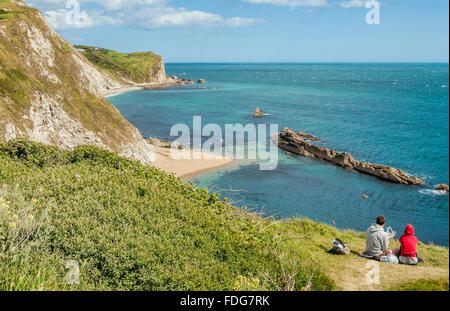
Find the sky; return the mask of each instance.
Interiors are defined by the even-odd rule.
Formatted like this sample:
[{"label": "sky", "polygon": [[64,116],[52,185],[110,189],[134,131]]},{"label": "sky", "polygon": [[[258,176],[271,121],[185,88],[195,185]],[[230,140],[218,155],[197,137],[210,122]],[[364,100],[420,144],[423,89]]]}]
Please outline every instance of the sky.
[{"label": "sky", "polygon": [[71,43],[98,46],[123,52],[152,51],[163,56],[166,62],[449,62],[449,0],[384,0],[379,2],[379,24],[367,24],[366,17],[375,6],[366,7],[367,0],[25,0],[28,4],[41,10],[53,28]]}]

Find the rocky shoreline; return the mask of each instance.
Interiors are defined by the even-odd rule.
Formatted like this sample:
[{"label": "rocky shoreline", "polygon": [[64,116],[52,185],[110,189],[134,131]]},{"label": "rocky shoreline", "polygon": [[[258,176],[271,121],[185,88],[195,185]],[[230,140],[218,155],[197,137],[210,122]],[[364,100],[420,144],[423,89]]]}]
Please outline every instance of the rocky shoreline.
[{"label": "rocky shoreline", "polygon": [[378,178],[396,183],[407,185],[422,185],[422,180],[416,177],[412,176],[401,170],[392,167],[365,162],[361,162],[354,159],[352,155],[348,153],[341,153],[324,147],[313,145],[305,140],[305,133],[299,132],[304,135],[296,134],[291,128],[284,128],[275,138],[275,143],[283,150],[321,161],[327,162],[346,169],[353,170],[370,175],[374,176]]},{"label": "rocky shoreline", "polygon": [[167,78],[165,82],[157,82],[137,84],[122,85],[122,86],[114,88],[108,88],[102,91],[102,96],[108,97],[127,92],[145,89],[146,90],[162,90],[166,89],[170,87],[181,86],[192,84],[201,84],[206,83],[207,80],[201,79],[196,82],[191,79],[181,79],[175,76]]}]

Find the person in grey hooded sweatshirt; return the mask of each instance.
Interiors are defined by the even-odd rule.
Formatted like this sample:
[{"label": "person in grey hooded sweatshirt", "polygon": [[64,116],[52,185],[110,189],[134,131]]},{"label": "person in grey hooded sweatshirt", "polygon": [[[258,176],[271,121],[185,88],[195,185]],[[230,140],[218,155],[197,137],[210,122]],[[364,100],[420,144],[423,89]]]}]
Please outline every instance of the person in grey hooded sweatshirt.
[{"label": "person in grey hooded sweatshirt", "polygon": [[383,256],[387,255],[390,241],[390,237],[388,233],[384,229],[386,222],[385,216],[378,216],[377,219],[376,224],[372,224],[369,228],[366,233],[366,251],[361,255],[364,257],[373,259],[378,260]]}]

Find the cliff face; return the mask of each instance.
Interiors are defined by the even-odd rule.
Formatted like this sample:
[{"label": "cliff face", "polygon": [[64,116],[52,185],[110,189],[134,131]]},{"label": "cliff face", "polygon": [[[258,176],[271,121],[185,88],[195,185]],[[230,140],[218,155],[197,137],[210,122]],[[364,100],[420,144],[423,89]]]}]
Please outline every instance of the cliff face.
[{"label": "cliff face", "polygon": [[107,73],[112,79],[121,83],[131,84],[170,83],[176,82],[174,80],[166,75],[164,63],[162,57],[151,52],[122,53],[102,48],[87,46],[76,46],[77,50],[83,54],[88,60],[100,70]]},{"label": "cliff face", "polygon": [[90,144],[114,151],[121,155],[147,162],[152,160],[151,148],[144,140],[141,135],[101,94],[105,90],[121,86],[121,83],[91,64],[79,51],[53,31],[39,11],[28,7],[25,3],[19,0],[5,0],[0,3],[0,140],[10,140],[20,137],[27,137],[34,141],[57,146],[62,149],[71,149],[79,145]]}]

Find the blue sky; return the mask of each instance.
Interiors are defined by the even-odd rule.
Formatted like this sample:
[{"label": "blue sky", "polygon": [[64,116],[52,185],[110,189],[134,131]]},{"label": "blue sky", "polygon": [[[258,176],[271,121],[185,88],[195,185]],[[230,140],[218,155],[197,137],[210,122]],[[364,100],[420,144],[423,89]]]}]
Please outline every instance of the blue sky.
[{"label": "blue sky", "polygon": [[151,50],[163,56],[166,62],[448,62],[449,46],[449,0],[385,0],[380,3],[380,25],[367,24],[365,18],[369,10],[365,6],[366,0],[171,0],[78,0],[80,5],[80,18],[77,24],[67,24],[65,16],[74,8],[65,9],[67,0],[26,0],[27,3],[42,10],[53,27],[71,43],[93,45],[126,52]]}]

